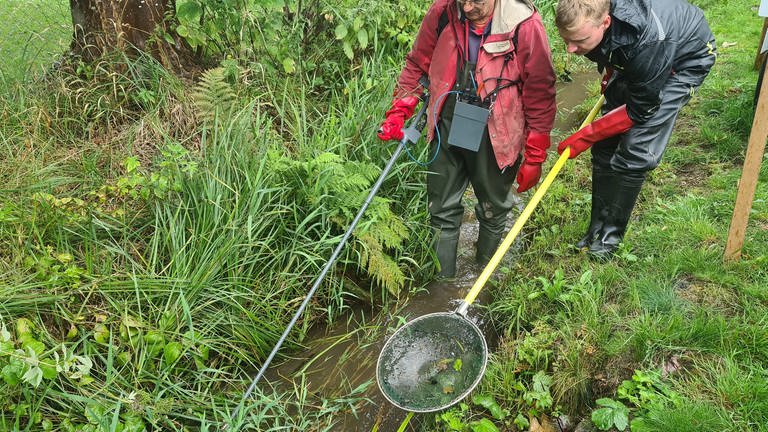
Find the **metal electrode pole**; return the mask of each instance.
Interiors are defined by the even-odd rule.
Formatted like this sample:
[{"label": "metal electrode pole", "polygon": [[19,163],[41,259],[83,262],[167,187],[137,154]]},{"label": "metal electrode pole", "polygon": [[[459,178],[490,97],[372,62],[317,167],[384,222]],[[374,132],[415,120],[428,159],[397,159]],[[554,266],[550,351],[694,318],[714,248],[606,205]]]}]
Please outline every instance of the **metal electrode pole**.
[{"label": "metal electrode pole", "polygon": [[230,419],[230,423],[234,422],[245,402],[250,396],[295,324],[305,309],[326,275],[333,265],[369,205],[372,201],[389,172],[406,145],[410,143],[416,143],[421,135],[420,125],[428,104],[428,96],[426,92],[422,98],[421,108],[411,122],[408,128],[403,130],[404,136],[377,180],[359,211],[321,272],[283,333],[246,391],[241,401],[235,409]]}]

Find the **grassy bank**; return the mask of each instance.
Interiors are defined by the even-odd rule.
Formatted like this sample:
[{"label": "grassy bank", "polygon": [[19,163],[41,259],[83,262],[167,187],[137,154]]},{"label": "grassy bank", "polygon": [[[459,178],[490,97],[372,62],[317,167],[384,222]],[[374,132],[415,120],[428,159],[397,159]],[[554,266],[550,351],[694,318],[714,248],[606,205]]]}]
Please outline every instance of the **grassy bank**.
[{"label": "grassy bank", "polygon": [[[218,430],[229,418],[255,371],[262,363],[359,208],[392,149],[373,142],[378,115],[388,102],[386,82],[377,78],[392,72],[382,58],[335,59],[345,72],[323,91],[307,76],[282,75],[251,61],[231,62],[190,82],[174,77],[148,58],[128,59],[117,56],[74,71],[66,67],[33,81],[13,81],[2,99],[0,193],[0,367],[3,383],[1,430]],[[415,166],[399,164],[378,197],[287,342],[284,350],[297,349],[313,323],[334,319],[353,301],[383,302],[429,272],[414,264],[427,252],[423,211],[417,204],[422,195]],[[301,388],[296,393],[257,395],[242,413],[243,430],[331,430],[338,411],[358,402],[354,395],[321,407]],[[404,241],[410,234],[423,241]]]},{"label": "grassy bank", "polygon": [[[0,366],[3,381],[0,430],[216,430],[225,422],[353,217],[393,149],[375,140],[376,131],[423,4],[348,3],[323,6],[325,37],[301,48],[306,58],[270,64],[302,41],[294,25],[280,20],[281,8],[255,10],[255,23],[277,39],[253,47],[257,60],[228,61],[191,83],[171,75],[149,59],[111,58],[77,72],[58,70],[35,82],[13,82],[0,100]],[[681,117],[662,166],[650,175],[618,260],[605,264],[591,262],[568,247],[583,231],[588,215],[590,166],[586,156],[568,163],[525,229],[525,246],[490,289],[496,298],[489,310],[504,336],[478,392],[496,401],[443,412],[425,430],[461,430],[493,422],[499,430],[522,428],[533,420],[567,414],[575,419],[590,418],[595,407],[643,421],[644,431],[766,430],[768,327],[766,320],[768,193],[764,166],[740,263],[724,264],[721,259],[751,120],[755,73],[751,68],[761,25],[746,0],[726,3],[699,1],[713,25],[720,48],[716,68]],[[424,169],[402,157],[347,248],[288,341],[286,352],[299,349],[312,324],[335,318],[353,302],[383,304],[432,278],[423,181]],[[334,430],[339,415],[365,405],[359,393],[322,401],[299,386],[292,391],[258,393],[243,413],[242,430]],[[551,34],[558,71],[581,66],[562,54],[562,43]],[[367,36],[341,37],[341,23]],[[552,2],[536,2],[550,23]],[[355,16],[382,18],[357,22]]]},{"label": "grassy bank", "polygon": [[[763,164],[741,261],[725,264],[722,258],[753,114],[752,103],[756,74],[752,69],[761,23],[750,2],[697,2],[704,9],[718,40],[718,62],[695,98],[683,111],[662,165],[653,172],[644,188],[617,260],[605,264],[593,262],[570,247],[584,232],[589,213],[590,162],[586,156],[568,164],[527,227],[527,251],[519,255],[498,288],[493,313],[506,317],[507,329],[504,343],[497,353],[482,390],[493,395],[513,412],[532,413],[551,410],[601,419],[611,415],[634,418],[632,431],[718,431],[767,430],[768,418],[766,361],[768,350],[767,294],[764,287],[768,284],[766,181],[767,167]],[[535,375],[544,370],[547,378]]]}]

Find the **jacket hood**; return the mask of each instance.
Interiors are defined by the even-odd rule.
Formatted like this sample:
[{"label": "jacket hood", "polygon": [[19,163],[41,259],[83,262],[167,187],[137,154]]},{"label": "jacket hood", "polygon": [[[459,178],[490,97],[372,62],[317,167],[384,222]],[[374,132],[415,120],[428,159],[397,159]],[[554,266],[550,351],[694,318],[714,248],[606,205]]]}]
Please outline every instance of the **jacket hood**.
[{"label": "jacket hood", "polygon": [[[611,3],[611,10],[612,20],[617,20],[624,23],[624,31],[620,32],[613,31],[613,42],[615,46],[610,48],[615,48],[633,43],[641,34],[644,28],[646,28],[647,18],[650,14],[650,5],[646,2],[642,1],[634,2],[624,2],[618,3],[614,0]],[[618,26],[611,26],[614,29]]]},{"label": "jacket hood", "polygon": [[605,32],[602,40],[598,46],[585,56],[591,60],[596,61],[600,65],[608,62],[608,57],[610,53],[621,47],[632,45],[638,41],[646,25],[646,21],[650,11],[650,5],[644,1],[617,3],[617,0],[612,0],[610,9],[611,21],[611,25]]},{"label": "jacket hood", "polygon": [[514,30],[519,23],[528,18],[534,13],[535,9],[532,3],[526,0],[496,0],[497,4],[495,6],[491,24],[491,34],[501,34],[508,33]]}]

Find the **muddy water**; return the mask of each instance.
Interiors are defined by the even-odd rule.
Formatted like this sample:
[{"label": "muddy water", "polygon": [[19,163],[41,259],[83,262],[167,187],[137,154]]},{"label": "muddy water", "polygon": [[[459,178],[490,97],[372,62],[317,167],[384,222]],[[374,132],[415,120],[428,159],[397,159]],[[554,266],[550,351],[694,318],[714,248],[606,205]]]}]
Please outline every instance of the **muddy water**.
[{"label": "muddy water", "polygon": [[[386,339],[403,323],[429,313],[452,311],[457,308],[482,271],[474,262],[474,242],[477,236],[478,225],[473,213],[474,199],[470,190],[467,195],[465,220],[462,226],[457,264],[458,276],[450,281],[437,281],[430,284],[426,290],[402,302],[391,305],[383,310],[373,310],[362,305],[332,326],[322,326],[312,330],[306,339],[306,350],[290,354],[287,360],[269,370],[265,377],[271,384],[288,389],[304,385],[310,393],[320,399],[361,398],[347,411],[339,414],[336,431],[396,431],[408,413],[395,407],[384,398],[376,383],[376,362]],[[558,106],[560,111],[555,126],[562,136],[580,123],[583,114],[570,108],[581,104],[587,93],[587,84],[600,78],[595,72],[572,75],[572,82],[558,87]],[[489,283],[468,311],[468,318],[477,324],[484,333],[490,349],[494,347],[498,338],[492,318],[483,312],[483,305],[490,301]],[[429,413],[415,416],[406,430],[417,430],[417,426],[428,418]],[[518,203],[518,212],[513,211],[507,226],[511,227],[514,217],[524,208],[523,196]],[[556,148],[557,137],[553,137],[554,145],[552,151]],[[505,260],[511,260],[509,252]]]},{"label": "muddy water", "polygon": [[574,108],[582,104],[587,96],[590,86],[595,87],[600,80],[600,76],[596,71],[591,69],[590,71],[570,75],[571,81],[567,83],[558,85],[557,92],[558,115],[555,122],[555,129],[562,134],[560,138],[564,138],[566,133],[579,125],[583,120],[584,113]]}]

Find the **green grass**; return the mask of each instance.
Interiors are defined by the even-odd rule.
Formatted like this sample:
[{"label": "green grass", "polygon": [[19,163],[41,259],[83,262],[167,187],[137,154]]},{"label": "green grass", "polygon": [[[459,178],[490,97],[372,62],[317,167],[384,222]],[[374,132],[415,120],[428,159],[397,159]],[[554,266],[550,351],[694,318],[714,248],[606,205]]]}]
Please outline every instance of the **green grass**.
[{"label": "green grass", "polygon": [[71,17],[67,2],[52,0],[10,0],[0,3],[0,16],[3,16],[6,23],[0,31],[0,55],[4,59],[0,68],[0,89],[20,79],[29,79],[40,75],[50,68],[52,62],[57,60],[68,46],[71,35]]},{"label": "green grass", "polygon": [[[58,71],[39,84],[16,83],[3,100],[7,120],[0,128],[0,142],[5,150],[0,175],[0,241],[8,247],[0,251],[0,325],[11,333],[1,338],[0,364],[7,387],[0,424],[3,429],[39,429],[54,424],[74,430],[144,427],[165,430],[218,430],[228,419],[256,369],[262,364],[354,215],[393,148],[385,145],[365,145],[374,138],[376,113],[386,106],[387,83],[371,78],[390,73],[371,60],[363,62],[358,75],[350,75],[346,90],[322,100],[298,83],[275,86],[272,78],[258,75],[258,66],[238,68],[236,83],[222,74],[190,87],[147,58],[129,59],[118,57],[92,64],[81,76]],[[416,268],[428,245],[424,209],[414,208],[424,194],[415,164],[399,163],[382,190],[389,199],[377,198],[282,350],[296,349],[315,322],[335,319],[355,301],[381,302],[432,270]],[[301,385],[292,391],[260,391],[246,403],[239,426],[243,430],[332,430],[341,412],[356,409],[363,397],[352,392],[337,400],[321,400]],[[424,240],[404,242],[401,213],[408,217],[407,231]],[[321,173],[301,171],[324,159]],[[61,367],[66,351],[79,357]],[[391,277],[393,271],[409,277],[407,281]]]},{"label": "green grass", "polygon": [[[378,49],[362,53],[352,63],[334,57],[337,80],[323,92],[308,77],[289,79],[258,63],[233,64],[195,84],[179,80],[149,59],[107,58],[73,75],[61,70],[38,82],[21,82],[4,69],[0,137],[0,328],[0,371],[4,382],[0,430],[43,430],[50,424],[65,430],[219,430],[339,240],[369,186],[395,147],[376,141],[375,130],[386,108],[404,52],[380,36]],[[744,11],[752,5],[743,0],[726,4],[702,1],[720,44],[727,42],[710,77],[680,119],[663,164],[649,177],[619,256],[610,263],[593,263],[569,247],[584,231],[589,205],[589,164],[585,156],[567,164],[525,228],[523,244],[492,289],[496,299],[489,309],[502,337],[477,393],[491,395],[508,413],[492,421],[511,430],[513,419],[561,413],[587,419],[601,396],[621,400],[649,430],[767,430],[768,287],[768,192],[764,165],[740,262],[723,264],[722,257],[751,119],[755,73],[751,69],[760,21]],[[378,199],[281,352],[300,349],[314,323],[336,319],[356,301],[390,307],[393,292],[419,288],[431,275],[423,169],[401,157],[386,181]],[[348,387],[349,394],[328,400],[310,390],[299,373],[293,388],[257,389],[234,430],[335,430],[339,418],[364,406],[364,395]],[[558,70],[584,67],[563,54],[560,41],[551,33]],[[49,61],[18,40],[13,55],[39,65]],[[623,393],[628,382],[646,388],[636,403]],[[491,420],[487,410],[470,404],[465,418]],[[552,1],[536,5],[550,24]],[[386,284],[398,270],[404,277],[398,289]],[[370,266],[372,256],[389,257],[388,265]],[[633,377],[636,371],[656,374],[649,383]],[[19,2],[3,2],[0,10],[18,12]],[[61,18],[57,13],[39,15],[49,24]],[[400,222],[408,229],[404,239],[393,228]],[[320,52],[332,55],[339,47],[327,45]],[[55,52],[59,36],[45,39]],[[425,158],[423,144],[414,152]]]}]

